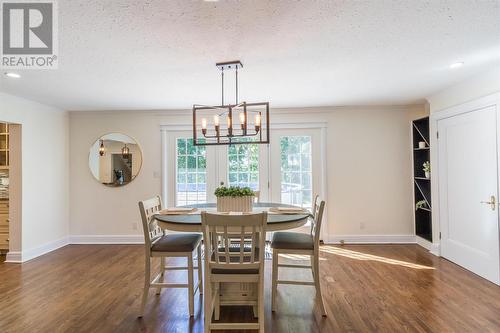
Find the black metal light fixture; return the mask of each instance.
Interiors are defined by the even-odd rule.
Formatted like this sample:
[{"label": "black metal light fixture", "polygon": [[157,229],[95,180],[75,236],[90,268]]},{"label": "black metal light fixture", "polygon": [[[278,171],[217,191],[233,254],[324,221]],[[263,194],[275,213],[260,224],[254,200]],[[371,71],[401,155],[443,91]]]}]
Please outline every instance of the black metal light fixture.
[{"label": "black metal light fixture", "polygon": [[[269,143],[270,130],[269,121],[269,102],[254,103],[238,102],[238,70],[244,66],[239,60],[215,64],[221,72],[222,94],[220,106],[193,105],[193,137],[194,145],[220,145],[243,144],[265,144]],[[235,104],[224,104],[224,71],[235,70]]]},{"label": "black metal light fixture", "polygon": [[127,158],[129,157],[129,153],[130,153],[129,149],[126,144],[125,142],[125,144],[121,151],[122,152],[122,156],[123,158]]},{"label": "black metal light fixture", "polygon": [[106,149],[105,148],[104,144],[104,140],[100,140],[99,154],[100,156],[104,156],[105,154]]}]

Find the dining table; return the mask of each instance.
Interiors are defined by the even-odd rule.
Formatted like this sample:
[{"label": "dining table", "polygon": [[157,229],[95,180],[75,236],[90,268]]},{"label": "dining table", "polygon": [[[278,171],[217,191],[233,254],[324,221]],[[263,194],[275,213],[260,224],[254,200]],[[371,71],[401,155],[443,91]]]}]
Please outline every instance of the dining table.
[{"label": "dining table", "polygon": [[[195,208],[191,213],[173,214],[158,214],[154,216],[159,227],[166,231],[183,232],[202,232],[201,211],[213,212],[217,212],[217,207],[216,203],[201,203],[182,206],[184,208]],[[280,212],[279,207],[283,207],[288,208],[297,206],[278,203],[266,202],[253,203],[253,213],[268,211],[267,217],[266,232],[271,232],[296,228],[304,226],[312,215],[309,211],[293,212]],[[259,297],[256,283],[240,282],[231,282],[229,283],[221,283],[219,287],[219,300],[220,304],[249,304],[248,302],[254,302]],[[272,258],[271,250],[268,243],[264,252],[266,260]]]},{"label": "dining table", "polygon": [[[160,214],[154,215],[159,227],[165,230],[183,232],[202,232],[201,211],[216,212],[216,203],[201,203],[182,206],[188,208],[197,208],[192,213],[184,214]],[[279,203],[265,202],[253,203],[253,212],[256,213],[264,211],[268,211],[266,228],[266,232],[272,232],[297,228],[305,225],[311,214],[306,211],[298,213],[294,212],[281,213],[278,211],[273,212],[271,208],[289,208],[298,206]]]}]

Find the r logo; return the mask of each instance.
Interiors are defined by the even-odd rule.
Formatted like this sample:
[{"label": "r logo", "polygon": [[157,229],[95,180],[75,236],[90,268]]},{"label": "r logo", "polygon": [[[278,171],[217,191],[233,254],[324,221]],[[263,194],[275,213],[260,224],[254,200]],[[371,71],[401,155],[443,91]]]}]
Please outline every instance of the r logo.
[{"label": "r logo", "polygon": [[3,39],[3,55],[22,55],[33,54],[40,55],[53,53],[53,3],[29,2],[4,2],[2,10],[3,14],[2,21]]}]

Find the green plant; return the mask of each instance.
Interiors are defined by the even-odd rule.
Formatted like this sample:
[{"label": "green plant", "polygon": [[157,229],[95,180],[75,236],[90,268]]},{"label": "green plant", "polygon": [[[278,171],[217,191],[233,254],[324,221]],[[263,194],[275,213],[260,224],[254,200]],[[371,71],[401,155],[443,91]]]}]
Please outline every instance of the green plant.
[{"label": "green plant", "polygon": [[225,187],[222,183],[220,187],[216,188],[215,193],[214,193],[216,197],[238,197],[249,196],[253,196],[256,194],[248,187],[239,187],[237,186]]},{"label": "green plant", "polygon": [[428,172],[432,171],[430,169],[430,163],[431,162],[427,161],[423,163],[423,170],[424,172]]},{"label": "green plant", "polygon": [[422,208],[426,208],[427,204],[425,200],[421,200],[417,202],[416,202],[415,206],[415,210],[421,209]]}]

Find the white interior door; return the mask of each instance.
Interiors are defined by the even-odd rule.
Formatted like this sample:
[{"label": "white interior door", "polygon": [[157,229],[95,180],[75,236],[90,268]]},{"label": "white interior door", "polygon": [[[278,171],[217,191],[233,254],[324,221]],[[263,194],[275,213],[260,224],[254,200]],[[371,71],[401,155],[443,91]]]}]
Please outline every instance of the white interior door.
[{"label": "white interior door", "polygon": [[442,256],[462,266],[495,283],[500,284],[498,192],[498,166],[497,119],[496,108],[491,106],[438,121],[439,191],[441,242],[441,252]]}]

